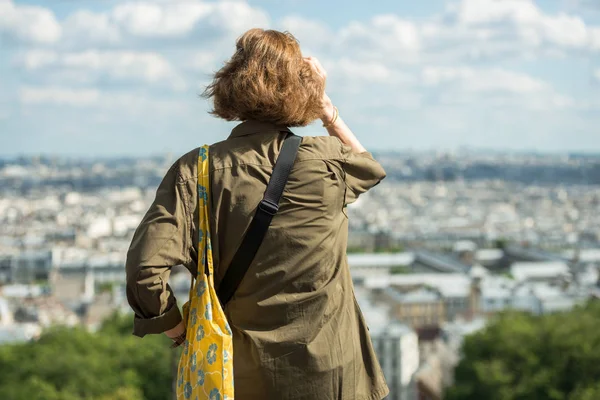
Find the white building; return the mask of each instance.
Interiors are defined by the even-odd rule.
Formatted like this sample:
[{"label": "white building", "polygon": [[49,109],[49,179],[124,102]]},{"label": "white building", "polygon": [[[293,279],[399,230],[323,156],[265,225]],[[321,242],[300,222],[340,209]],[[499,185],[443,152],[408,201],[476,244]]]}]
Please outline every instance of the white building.
[{"label": "white building", "polygon": [[480,287],[480,311],[485,314],[497,312],[510,308],[512,304],[512,291],[515,286],[515,284],[513,280],[503,276],[489,276],[481,280]]},{"label": "white building", "polygon": [[550,280],[562,277],[566,277],[570,276],[570,271],[569,267],[565,262],[555,261],[548,261],[546,262],[516,262],[511,265],[510,270],[512,277],[519,282],[531,280]]},{"label": "white building", "polygon": [[376,306],[368,299],[369,291],[358,285],[355,289],[356,297],[366,321],[375,351],[390,389],[390,394],[386,399],[391,400],[414,400],[416,395],[413,378],[419,367],[419,350],[417,334],[407,326],[389,319],[390,307],[380,304]]},{"label": "white building", "polygon": [[371,289],[382,289],[391,286],[402,288],[412,288],[422,286],[431,287],[439,292],[445,305],[446,315],[446,319],[452,320],[457,316],[466,314],[469,310],[469,298],[472,280],[468,275],[460,273],[417,273],[413,274],[400,274],[384,276],[380,275],[375,275],[364,280],[364,287]]},{"label": "white building", "polygon": [[12,325],[14,322],[12,313],[10,310],[7,300],[1,297],[0,298],[0,327],[6,327]]},{"label": "white building", "polygon": [[390,390],[389,400],[414,400],[416,396],[413,378],[419,367],[419,351],[417,334],[411,329],[405,325],[398,323],[393,323],[380,330],[375,332],[371,331],[372,342]]},{"label": "white building", "polygon": [[512,294],[512,305],[514,309],[530,312],[537,315],[570,310],[579,302],[580,298],[572,296],[566,293],[559,287],[550,285],[543,282],[537,282],[535,283],[526,283],[521,285],[514,290]]},{"label": "white building", "polygon": [[0,297],[0,345],[7,343],[28,341],[39,336],[41,329],[38,324],[32,323],[14,323],[13,314],[10,309],[8,301],[4,297]]},{"label": "white building", "polygon": [[52,251],[36,250],[31,250],[19,253],[12,258],[12,262],[10,276],[10,281],[17,283],[32,283],[39,280],[47,280],[52,268]]},{"label": "white building", "polygon": [[361,280],[368,277],[379,276],[385,276],[389,275],[392,268],[404,266],[406,267],[411,265],[415,260],[415,254],[410,252],[406,252],[402,253],[384,253],[372,254],[368,253],[352,254],[348,254],[348,264],[350,268],[352,276],[354,280]]}]

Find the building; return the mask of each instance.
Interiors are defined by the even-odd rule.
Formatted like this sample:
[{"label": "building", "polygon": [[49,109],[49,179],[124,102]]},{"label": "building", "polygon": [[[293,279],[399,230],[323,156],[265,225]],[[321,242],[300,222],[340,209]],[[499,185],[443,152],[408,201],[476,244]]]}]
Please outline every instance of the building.
[{"label": "building", "polygon": [[354,283],[361,283],[367,278],[371,278],[377,276],[387,276],[394,272],[394,268],[401,267],[410,268],[415,259],[415,254],[407,251],[402,253],[378,253],[374,254],[364,253],[349,254],[347,257]]},{"label": "building", "polygon": [[377,275],[387,275],[395,272],[394,267],[402,267],[404,272],[409,272],[418,274],[433,273],[466,273],[470,270],[470,265],[466,265],[454,257],[435,252],[419,250],[415,252],[391,253],[384,253],[374,254],[364,253],[348,254],[348,263],[355,282],[359,282],[366,277],[371,277]]},{"label": "building", "polygon": [[540,262],[516,262],[511,265],[510,270],[511,275],[517,282],[530,281],[549,281],[568,277],[572,274],[567,263],[560,261],[542,261]]},{"label": "building", "polygon": [[22,342],[27,341],[39,337],[41,330],[40,325],[33,323],[16,323],[7,298],[0,296],[0,345],[7,343]]},{"label": "building", "polygon": [[418,338],[416,332],[405,325],[390,318],[391,306],[385,304],[373,303],[372,292],[358,285],[355,289],[356,297],[366,321],[375,351],[390,389],[389,400],[414,400],[415,390],[413,376],[419,366],[419,355]]},{"label": "building", "polygon": [[25,251],[13,256],[10,271],[10,282],[17,283],[32,283],[38,281],[44,281],[48,280],[52,267],[52,252],[48,250],[32,250],[30,251]]},{"label": "building", "polygon": [[513,263],[520,262],[567,262],[571,260],[563,255],[556,254],[533,248],[514,246],[508,246],[504,248],[504,255],[500,265],[505,268],[509,268]]},{"label": "building", "polygon": [[416,328],[431,326],[440,326],[446,319],[446,314],[444,301],[440,293],[435,289],[423,286],[415,289],[403,292],[398,287],[389,287],[383,291],[384,297],[392,302],[392,318],[406,324],[411,327]]},{"label": "building", "polygon": [[[419,274],[399,274],[386,276],[377,274],[364,278],[363,284],[367,288],[379,291],[387,287],[392,286],[402,291],[409,291],[421,287],[425,287],[434,288],[441,295],[444,306],[446,320],[452,320],[459,316],[465,316],[470,315],[472,306],[470,299],[472,287],[471,282],[474,278],[462,273],[423,273]],[[472,268],[473,272],[478,272],[477,268]]]},{"label": "building", "polygon": [[479,303],[480,311],[483,315],[486,315],[502,311],[511,307],[512,303],[512,292],[515,286],[515,282],[506,276],[497,276],[491,276],[487,277],[480,282],[480,299]]},{"label": "building", "polygon": [[418,273],[464,273],[468,272],[470,266],[463,263],[454,257],[434,252],[421,250],[415,253],[415,260],[411,267],[412,271]]},{"label": "building", "polygon": [[504,254],[503,250],[494,248],[488,248],[484,249],[480,249],[475,252],[475,261],[485,267],[490,269],[494,269],[498,268],[503,258]]},{"label": "building", "polygon": [[415,397],[415,390],[413,376],[419,368],[419,357],[418,338],[416,333],[406,325],[398,323],[392,323],[382,329],[377,331],[371,331],[371,337],[373,345],[387,382],[390,392],[387,400],[413,400]]},{"label": "building", "polygon": [[0,284],[4,283],[5,284],[11,281],[12,275],[12,261],[13,257],[10,255],[0,255]]},{"label": "building", "polygon": [[540,315],[555,312],[571,310],[582,298],[570,295],[564,291],[561,287],[551,285],[545,282],[528,282],[520,285],[515,288],[512,293],[512,308],[519,310],[529,312],[535,315]]}]

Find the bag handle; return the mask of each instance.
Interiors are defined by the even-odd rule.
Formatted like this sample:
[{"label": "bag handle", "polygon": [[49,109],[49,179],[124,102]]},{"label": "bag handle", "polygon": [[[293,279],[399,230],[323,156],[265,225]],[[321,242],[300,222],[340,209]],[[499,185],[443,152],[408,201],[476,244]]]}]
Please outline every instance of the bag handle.
[{"label": "bag handle", "polygon": [[250,266],[264,238],[272,220],[279,208],[279,202],[281,198],[290,173],[295,161],[302,138],[290,133],[285,139],[279,155],[277,159],[263,198],[259,204],[250,225],[221,282],[217,291],[222,307],[226,305],[232,297]]}]

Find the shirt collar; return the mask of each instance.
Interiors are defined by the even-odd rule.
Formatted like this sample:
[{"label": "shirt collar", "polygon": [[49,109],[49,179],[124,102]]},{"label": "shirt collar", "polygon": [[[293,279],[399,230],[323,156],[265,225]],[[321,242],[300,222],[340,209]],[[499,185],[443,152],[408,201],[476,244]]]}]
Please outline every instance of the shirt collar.
[{"label": "shirt collar", "polygon": [[272,123],[253,120],[247,120],[237,125],[232,131],[229,138],[235,138],[259,133],[292,132],[285,126]]}]

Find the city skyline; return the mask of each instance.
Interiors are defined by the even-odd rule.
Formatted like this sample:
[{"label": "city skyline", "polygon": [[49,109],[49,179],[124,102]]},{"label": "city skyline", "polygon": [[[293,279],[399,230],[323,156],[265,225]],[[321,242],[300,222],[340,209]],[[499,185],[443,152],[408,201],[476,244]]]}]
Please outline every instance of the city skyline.
[{"label": "city skyline", "polygon": [[[508,151],[600,153],[598,134],[600,102],[600,11],[588,1],[473,0],[433,1],[422,4],[386,1],[319,4],[315,1],[198,1],[194,0],[98,1],[24,1],[0,0],[0,127],[2,157],[30,154],[94,156],[163,154],[169,152],[176,156],[201,145],[225,139],[234,123],[220,122],[208,115],[209,102],[198,97],[211,74],[231,55],[235,38],[253,26],[292,31],[299,39],[304,52],[319,57],[329,73],[328,91],[349,124],[369,150],[419,151],[436,149],[451,150],[466,147]],[[319,124],[296,130],[301,134],[324,134]]]}]

